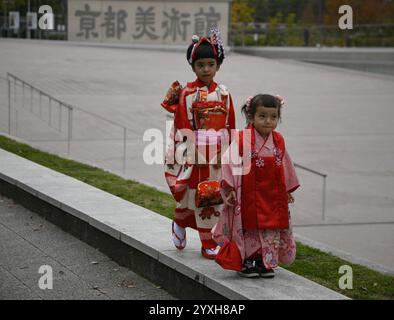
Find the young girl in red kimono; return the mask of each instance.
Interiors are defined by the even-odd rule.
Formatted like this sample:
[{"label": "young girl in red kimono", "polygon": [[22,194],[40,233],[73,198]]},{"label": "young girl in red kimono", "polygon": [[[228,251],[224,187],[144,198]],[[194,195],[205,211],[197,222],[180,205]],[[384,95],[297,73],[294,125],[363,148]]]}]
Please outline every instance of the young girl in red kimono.
[{"label": "young girl in red kimono", "polygon": [[[232,269],[237,270],[241,276],[252,278],[261,276],[267,278],[275,276],[273,270],[279,263],[290,264],[295,260],[296,247],[292,231],[288,202],[295,201],[291,195],[299,186],[298,181],[293,164],[285,147],[285,142],[283,136],[275,130],[281,117],[281,106],[283,101],[280,97],[264,94],[260,94],[248,99],[242,110],[248,121],[248,127],[235,137],[230,149],[234,147],[236,152],[226,152],[222,160],[222,191],[225,204],[218,223],[213,230],[214,239],[222,246],[230,240],[235,241],[239,254],[235,255],[241,261],[234,261]],[[238,159],[234,160],[234,153]]]},{"label": "young girl in red kimono", "polygon": [[[198,230],[201,242],[201,253],[204,258],[214,259],[218,250],[216,242],[212,238],[211,229],[216,224],[222,204],[214,204],[199,206],[196,202],[196,193],[200,182],[207,181],[216,181],[219,197],[222,203],[220,192],[220,145],[224,134],[235,127],[235,118],[231,96],[225,86],[214,81],[215,74],[219,70],[224,58],[224,50],[217,30],[214,30],[210,38],[193,36],[192,41],[187,51],[187,60],[197,78],[194,82],[189,82],[183,89],[177,81],[172,84],[162,105],[165,109],[174,114],[174,120],[170,136],[170,143],[166,153],[166,162],[165,177],[173,196],[177,202],[172,227],[172,239],[176,248],[180,250],[184,249],[186,245],[186,232],[185,228],[189,227]],[[197,149],[200,154],[199,158],[195,156]]]}]

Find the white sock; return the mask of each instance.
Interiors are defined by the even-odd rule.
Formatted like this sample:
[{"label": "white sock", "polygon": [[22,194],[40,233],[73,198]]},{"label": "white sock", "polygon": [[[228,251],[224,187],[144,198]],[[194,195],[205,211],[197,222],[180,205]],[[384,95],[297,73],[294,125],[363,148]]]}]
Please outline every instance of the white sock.
[{"label": "white sock", "polygon": [[185,228],[182,227],[176,224],[175,220],[174,222],[174,229],[175,233],[179,236],[177,237],[184,238],[186,233],[186,232]]},{"label": "white sock", "polygon": [[206,253],[210,254],[211,255],[217,254],[219,250],[219,247],[217,247],[213,249],[205,249]]},{"label": "white sock", "polygon": [[186,245],[186,229],[176,224],[175,220],[174,222],[174,233],[181,239],[185,239],[181,242],[173,233],[172,236],[172,240],[175,246],[181,246],[185,247]]}]

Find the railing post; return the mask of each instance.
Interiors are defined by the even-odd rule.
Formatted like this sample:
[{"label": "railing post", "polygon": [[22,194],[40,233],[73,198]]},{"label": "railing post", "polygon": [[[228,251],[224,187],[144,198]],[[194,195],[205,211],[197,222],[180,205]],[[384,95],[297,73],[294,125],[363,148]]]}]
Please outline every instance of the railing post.
[{"label": "railing post", "polygon": [[17,138],[18,134],[18,110],[19,109],[15,108],[15,135]]},{"label": "railing post", "polygon": [[7,79],[8,87],[8,134],[11,135],[11,80]]},{"label": "railing post", "polygon": [[24,82],[22,82],[22,108],[24,108],[24,92],[25,86]]},{"label": "railing post", "polygon": [[39,109],[40,119],[42,116],[42,93],[40,90],[40,98],[39,96],[40,102],[39,101],[40,104],[40,111]]},{"label": "railing post", "polygon": [[49,126],[52,126],[52,100],[50,96],[49,99]]},{"label": "railing post", "polygon": [[123,130],[123,169],[122,171],[124,176],[126,176],[126,160],[127,154],[126,156],[127,147],[126,142],[127,144],[127,128],[124,127]]},{"label": "railing post", "polygon": [[326,176],[324,176],[323,179],[323,195],[322,212],[322,219],[324,222],[325,218],[325,214],[326,200]]},{"label": "railing post", "polygon": [[33,112],[33,87],[30,87],[31,90],[30,95],[30,111]]},{"label": "railing post", "polygon": [[322,218],[323,222],[325,220],[326,202],[326,182],[327,174],[324,174],[300,165],[296,163],[294,163],[294,166],[306,171],[314,174],[323,177],[323,188],[322,193],[323,191],[322,198]]},{"label": "railing post", "polygon": [[58,102],[59,106],[59,132],[61,132],[62,116],[62,106],[61,102]]},{"label": "railing post", "polygon": [[67,154],[69,157],[70,153],[71,144],[72,134],[72,109],[70,106],[68,109],[68,130],[67,147]]}]

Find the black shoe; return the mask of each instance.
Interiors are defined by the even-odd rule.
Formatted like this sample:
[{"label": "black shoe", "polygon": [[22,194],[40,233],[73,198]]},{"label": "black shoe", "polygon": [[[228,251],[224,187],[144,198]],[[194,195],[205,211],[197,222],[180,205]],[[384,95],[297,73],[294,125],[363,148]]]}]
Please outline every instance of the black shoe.
[{"label": "black shoe", "polygon": [[249,262],[245,263],[243,267],[241,272],[238,272],[238,275],[248,278],[256,278],[260,276],[259,269],[255,266],[254,262]]},{"label": "black shoe", "polygon": [[273,269],[267,269],[264,267],[259,270],[260,276],[260,277],[265,278],[274,278],[275,274]]},{"label": "black shoe", "polygon": [[274,278],[275,274],[273,269],[267,269],[262,262],[263,261],[256,261],[256,265],[259,272],[259,276],[263,278]]}]

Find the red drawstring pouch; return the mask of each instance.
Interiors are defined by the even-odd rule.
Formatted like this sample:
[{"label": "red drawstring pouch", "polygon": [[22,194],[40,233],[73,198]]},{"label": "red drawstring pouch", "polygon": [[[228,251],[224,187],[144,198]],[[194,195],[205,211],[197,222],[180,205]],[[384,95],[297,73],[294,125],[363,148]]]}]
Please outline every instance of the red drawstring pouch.
[{"label": "red drawstring pouch", "polygon": [[242,258],[238,247],[236,242],[232,239],[235,210],[233,210],[232,224],[229,227],[229,241],[224,244],[219,250],[216,256],[215,260],[222,268],[231,270],[240,271],[242,270]]},{"label": "red drawstring pouch", "polygon": [[236,241],[231,240],[230,241],[223,245],[220,249],[216,256],[215,260],[222,268],[231,270],[240,271],[242,270],[242,258],[238,248],[235,242]]}]

